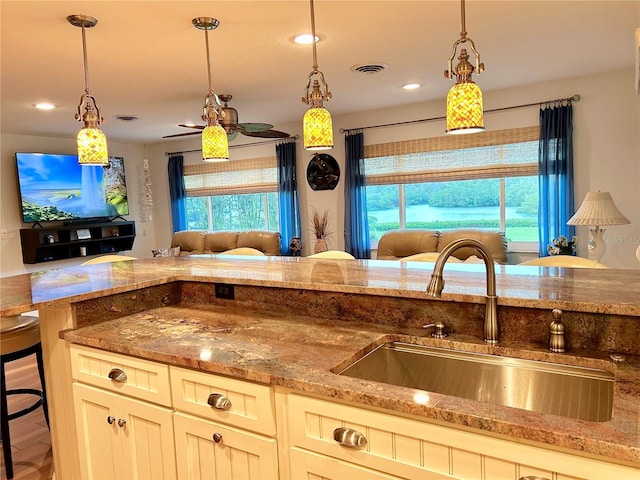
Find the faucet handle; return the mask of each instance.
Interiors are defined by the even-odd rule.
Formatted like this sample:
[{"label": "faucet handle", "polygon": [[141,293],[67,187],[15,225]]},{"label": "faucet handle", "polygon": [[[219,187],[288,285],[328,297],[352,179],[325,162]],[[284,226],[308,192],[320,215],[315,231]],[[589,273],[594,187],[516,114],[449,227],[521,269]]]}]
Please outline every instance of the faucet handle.
[{"label": "faucet handle", "polygon": [[440,339],[444,338],[448,336],[448,334],[444,332],[444,330],[445,326],[443,322],[439,322],[431,324],[426,324],[422,326],[423,330],[431,327],[435,327],[435,331],[431,334],[432,337]]}]

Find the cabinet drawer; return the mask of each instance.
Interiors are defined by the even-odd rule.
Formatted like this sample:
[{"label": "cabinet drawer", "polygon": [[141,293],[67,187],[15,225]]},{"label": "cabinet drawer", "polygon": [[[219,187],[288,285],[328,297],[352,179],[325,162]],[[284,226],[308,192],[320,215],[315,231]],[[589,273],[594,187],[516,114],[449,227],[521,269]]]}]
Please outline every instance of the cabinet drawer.
[{"label": "cabinet drawer", "polygon": [[175,413],[174,418],[176,453],[179,480],[241,479],[246,480],[275,480],[279,479],[278,460],[278,451],[276,439],[245,431],[182,413]]},{"label": "cabinet drawer", "polygon": [[[534,475],[539,477],[577,480],[606,478],[627,479],[637,478],[638,469],[572,455],[534,446],[526,445],[457,429],[329,401],[288,393],[287,398],[287,428],[291,445],[401,477],[437,479],[454,477],[463,480],[516,480],[523,476]],[[359,448],[344,447],[334,439],[334,431],[339,428],[353,429],[365,436],[366,444]],[[355,435],[345,435],[347,439]]]},{"label": "cabinet drawer", "polygon": [[291,470],[291,479],[297,479],[320,480],[345,480],[349,479],[366,480],[404,480],[399,477],[389,475],[371,470],[341,461],[337,459],[320,455],[293,447],[290,452]]},{"label": "cabinet drawer", "polygon": [[[70,349],[72,376],[75,380],[102,388],[106,390],[119,393],[165,406],[171,406],[171,400],[169,376],[169,368],[165,365],[78,345],[71,345]],[[119,369],[127,376],[120,381],[109,378],[110,373],[115,369]]]},{"label": "cabinet drawer", "polygon": [[[212,374],[185,369],[178,367],[171,367],[171,377],[173,404],[175,409],[219,422],[258,432],[270,436],[274,436],[276,432],[274,400],[273,392],[271,387],[233,379]],[[223,409],[221,405],[217,407],[208,404],[210,396],[214,400],[229,402],[228,409]]]}]

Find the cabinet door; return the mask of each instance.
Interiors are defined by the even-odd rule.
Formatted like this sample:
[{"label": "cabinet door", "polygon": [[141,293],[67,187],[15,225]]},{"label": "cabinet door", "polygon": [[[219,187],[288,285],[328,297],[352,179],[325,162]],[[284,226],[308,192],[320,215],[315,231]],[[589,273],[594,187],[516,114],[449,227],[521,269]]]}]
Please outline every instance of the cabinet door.
[{"label": "cabinet door", "polygon": [[121,442],[122,433],[117,424],[117,408],[118,396],[108,392],[78,383],[74,383],[73,386],[79,454],[82,478],[86,480],[97,479],[105,480],[110,479],[119,480],[125,478],[124,460]]},{"label": "cabinet door", "polygon": [[[277,445],[275,439],[240,430],[182,413],[174,413],[174,419],[176,458],[179,479],[188,479],[261,480],[278,479]],[[214,441],[214,434],[220,441]]]},{"label": "cabinet door", "polygon": [[401,480],[400,477],[392,476],[344,462],[334,458],[328,457],[293,447],[290,452],[291,468],[291,478],[297,480],[344,480],[348,479],[367,480]]},{"label": "cabinet door", "polygon": [[125,471],[125,479],[144,479],[153,480],[174,479],[176,475],[172,413],[170,409],[121,396],[118,405],[118,421],[122,420],[126,421],[118,430],[123,443],[123,451]]}]

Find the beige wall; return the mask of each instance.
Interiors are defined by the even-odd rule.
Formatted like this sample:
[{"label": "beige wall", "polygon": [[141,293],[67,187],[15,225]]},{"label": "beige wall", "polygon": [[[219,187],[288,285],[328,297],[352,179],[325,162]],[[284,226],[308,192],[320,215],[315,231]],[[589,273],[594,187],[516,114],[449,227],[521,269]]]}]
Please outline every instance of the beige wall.
[{"label": "beige wall", "polygon": [[[574,105],[574,147],[576,207],[580,205],[587,191],[598,190],[609,191],[623,214],[631,221],[630,225],[608,227],[605,236],[607,250],[601,261],[612,267],[640,269],[635,253],[640,243],[640,100],[633,89],[634,73],[631,69],[588,77],[583,77],[484,94],[485,110],[537,102],[580,94],[582,99]],[[151,249],[169,245],[172,231],[169,210],[166,152],[199,150],[199,137],[197,135],[145,146],[110,143],[110,154],[125,157],[131,214],[128,218],[137,222],[138,234],[131,255],[149,258]],[[45,151],[55,153],[70,153],[75,148],[73,139],[61,139],[8,135],[2,135],[1,161],[2,215],[0,221],[2,232],[0,274],[5,275],[80,263],[75,260],[30,266],[22,265],[18,229],[22,227],[17,192],[14,153],[18,151]],[[303,150],[299,140],[297,154],[304,251],[306,255],[313,249],[309,220],[311,209],[330,210],[330,230],[334,233],[329,243],[329,248],[344,249],[343,231],[344,211],[343,178],[334,191],[312,191],[306,181],[306,168],[312,154]],[[443,116],[445,100],[342,115],[334,115],[334,149],[327,152],[336,158],[344,175],[344,136],[338,130]],[[409,125],[365,130],[365,143],[370,144],[398,140],[443,135],[444,119]],[[538,106],[485,114],[485,126],[489,130],[538,124]],[[142,160],[149,158],[154,204],[151,223],[141,216]],[[231,149],[231,160],[275,154],[274,143]],[[588,256],[586,245],[589,235],[587,227],[578,227],[579,255]],[[301,135],[301,121],[292,124],[276,125],[277,129]],[[185,163],[200,162],[199,152],[185,153]],[[326,106],[330,110],[341,101],[335,97]],[[245,137],[248,142],[259,140]],[[482,87],[482,76],[477,80]],[[511,259],[526,258],[522,255]]]},{"label": "beige wall", "polygon": [[[74,139],[3,134],[1,139],[0,180],[1,190],[0,215],[0,225],[2,236],[0,247],[0,276],[6,276],[52,268],[58,268],[83,263],[81,258],[29,265],[23,264],[19,232],[19,228],[30,228],[32,224],[23,224],[21,214],[17,181],[15,152],[34,152],[68,154],[76,152],[76,143]],[[132,250],[125,253],[137,257],[150,256],[150,250],[155,247],[154,236],[155,232],[145,212],[141,211],[143,204],[141,196],[143,192],[143,160],[145,156],[145,149],[143,145],[137,145],[108,142],[109,154],[113,156],[120,156],[124,158],[130,213],[126,218],[136,222],[136,239]]]},{"label": "beige wall", "polygon": [[[571,80],[532,85],[525,88],[485,93],[485,110],[561,98],[579,94],[582,99],[574,104],[574,146],[576,209],[588,190],[610,191],[618,207],[631,221],[631,225],[608,227],[605,236],[608,246],[602,261],[612,267],[640,269],[635,253],[640,241],[640,96],[636,96],[633,86],[634,78],[633,71],[627,70],[589,77],[576,78]],[[334,233],[329,246],[338,249],[344,249],[343,229],[344,211],[343,178],[334,191],[312,191],[306,181],[306,168],[312,154],[303,150],[302,142],[298,140],[297,163],[302,220],[304,254],[310,254],[313,248],[309,222],[309,217],[313,207],[319,210],[330,209],[330,230]],[[344,175],[344,136],[338,130],[443,116],[444,112],[444,100],[333,117],[335,148],[327,152],[336,158]],[[199,150],[199,137],[195,136],[148,146],[148,153],[154,167],[153,175],[155,207],[162,210],[168,208],[168,202],[165,151]],[[370,144],[407,139],[442,135],[444,131],[444,119],[409,125],[365,130],[365,143]],[[491,130],[538,124],[538,105],[532,107],[489,113],[485,117],[485,127]],[[274,146],[270,144],[230,150],[231,160],[274,154]],[[160,218],[156,210],[156,237],[169,239],[171,232],[170,217]],[[587,227],[578,227],[579,255],[588,256],[586,244],[589,236]],[[277,129],[301,136],[301,121],[294,124],[278,125]],[[186,163],[201,161],[198,152],[184,154]],[[516,254],[509,260],[514,263],[529,256]],[[331,105],[339,103],[340,98],[334,98],[326,105],[331,112]]]}]

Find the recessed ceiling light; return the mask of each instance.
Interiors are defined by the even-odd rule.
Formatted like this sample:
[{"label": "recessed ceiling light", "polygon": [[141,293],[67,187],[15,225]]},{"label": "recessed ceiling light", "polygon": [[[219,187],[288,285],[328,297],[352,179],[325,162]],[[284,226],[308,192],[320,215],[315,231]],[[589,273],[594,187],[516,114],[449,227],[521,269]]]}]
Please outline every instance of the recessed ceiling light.
[{"label": "recessed ceiling light", "polygon": [[[307,45],[312,44],[312,34],[303,34],[296,36],[294,39],[294,43],[303,45]],[[316,44],[320,41],[320,38],[316,35],[315,40]]]},{"label": "recessed ceiling light", "polygon": [[422,86],[418,83],[410,83],[402,86],[403,89],[408,90],[412,90],[420,88]]},{"label": "recessed ceiling light", "polygon": [[56,106],[52,104],[42,102],[44,103],[38,103],[33,106],[36,108],[42,110],[51,110],[56,108]]}]

